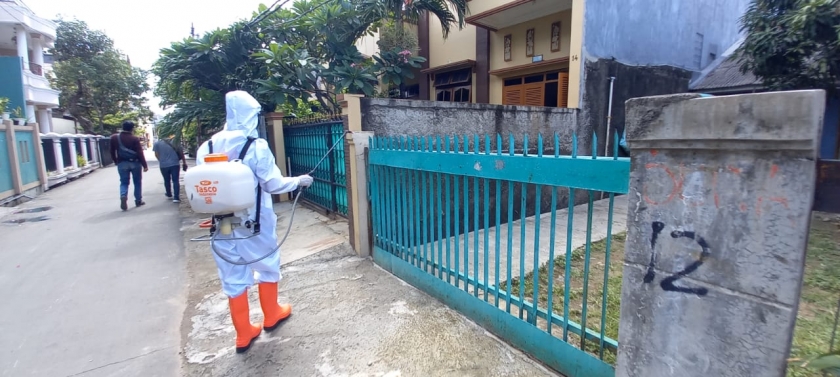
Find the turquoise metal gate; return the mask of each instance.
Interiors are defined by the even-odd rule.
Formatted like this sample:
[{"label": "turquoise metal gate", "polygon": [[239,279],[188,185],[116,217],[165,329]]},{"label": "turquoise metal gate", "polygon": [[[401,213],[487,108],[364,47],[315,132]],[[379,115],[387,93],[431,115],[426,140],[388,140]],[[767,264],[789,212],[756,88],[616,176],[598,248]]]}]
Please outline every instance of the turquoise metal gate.
[{"label": "turquoise metal gate", "polygon": [[[290,175],[295,176],[311,172],[332,146],[344,137],[344,124],[342,118],[332,118],[305,123],[291,122],[284,129],[284,141],[286,153],[290,161]],[[304,191],[303,199],[324,209],[331,213],[336,213],[346,217],[348,206],[347,198],[345,154],[344,143],[339,143],[320,164],[312,175],[314,179],[313,185]]]},{"label": "turquoise metal gate", "polygon": [[[552,153],[544,155],[542,136],[537,140],[536,154],[529,154],[527,134],[519,145],[511,135],[505,148],[501,137],[489,138],[472,137],[400,138],[373,138],[369,159],[375,261],[385,269],[432,295],[568,377],[614,377],[614,368],[608,360],[616,355],[617,341],[606,334],[605,323],[609,315],[617,322],[619,308],[607,306],[609,267],[598,276],[589,276],[594,269],[592,245],[593,208],[596,196],[605,195],[604,211],[608,211],[606,247],[597,257],[609,266],[614,196],[628,191],[629,160],[625,158],[577,156],[577,137],[572,141],[571,156],[560,156],[560,137],[554,136]],[[576,203],[586,206],[586,241],[584,254],[573,257],[572,242]],[[572,305],[581,298],[569,286],[582,276],[583,284],[581,305]],[[556,217],[565,204],[569,209],[565,223]],[[598,304],[588,308],[590,290],[596,292]],[[598,308],[601,312],[600,321],[588,320]],[[540,225],[550,216],[550,223]]]}]

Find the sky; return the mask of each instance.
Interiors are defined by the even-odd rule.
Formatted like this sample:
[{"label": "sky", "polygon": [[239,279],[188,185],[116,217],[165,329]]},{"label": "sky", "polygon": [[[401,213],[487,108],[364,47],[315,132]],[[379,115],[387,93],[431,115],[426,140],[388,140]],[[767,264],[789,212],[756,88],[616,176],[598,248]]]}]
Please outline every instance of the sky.
[{"label": "sky", "polygon": [[[200,34],[213,29],[227,26],[240,19],[249,18],[257,9],[260,3],[271,4],[271,0],[112,0],[108,1],[96,0],[23,0],[38,16],[49,19],[54,19],[59,15],[66,19],[76,18],[87,22],[90,28],[104,31],[114,42],[116,47],[129,57],[132,65],[148,70],[157,58],[160,49],[168,46],[172,42],[189,36],[191,24],[195,25],[196,34]],[[149,96],[149,107],[157,114],[165,113],[158,105],[158,100]]]}]

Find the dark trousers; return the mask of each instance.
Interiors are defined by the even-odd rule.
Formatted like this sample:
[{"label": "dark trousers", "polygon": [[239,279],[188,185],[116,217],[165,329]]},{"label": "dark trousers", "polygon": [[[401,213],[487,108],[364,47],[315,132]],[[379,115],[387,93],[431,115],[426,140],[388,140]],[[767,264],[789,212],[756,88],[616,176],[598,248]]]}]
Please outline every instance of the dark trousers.
[{"label": "dark trousers", "polygon": [[124,197],[128,195],[128,188],[132,178],[134,181],[134,194],[135,202],[140,202],[142,199],[142,165],[138,162],[131,162],[126,161],[118,163],[117,167],[120,179],[120,196]]},{"label": "dark trousers", "polygon": [[175,166],[167,167],[162,167],[160,168],[164,181],[166,196],[170,196],[174,193],[173,199],[180,199],[180,186],[179,179],[180,171],[179,166]]}]

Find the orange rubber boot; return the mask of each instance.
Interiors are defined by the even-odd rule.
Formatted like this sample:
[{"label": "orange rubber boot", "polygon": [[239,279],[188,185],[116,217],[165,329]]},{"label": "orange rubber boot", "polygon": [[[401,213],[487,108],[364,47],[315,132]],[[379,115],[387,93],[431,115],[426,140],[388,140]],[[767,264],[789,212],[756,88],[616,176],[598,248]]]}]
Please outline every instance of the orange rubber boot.
[{"label": "orange rubber boot", "polygon": [[236,339],[236,352],[241,353],[245,352],[249,349],[263,329],[258,325],[253,325],[250,321],[248,295],[246,290],[246,292],[234,298],[229,298],[229,303],[232,321],[237,334]]},{"label": "orange rubber boot", "polygon": [[264,314],[264,329],[268,332],[275,330],[282,321],[286,319],[291,315],[292,309],[291,305],[287,304],[280,305],[277,301],[278,293],[278,283],[274,282],[275,283],[259,283],[259,295],[261,307]]}]

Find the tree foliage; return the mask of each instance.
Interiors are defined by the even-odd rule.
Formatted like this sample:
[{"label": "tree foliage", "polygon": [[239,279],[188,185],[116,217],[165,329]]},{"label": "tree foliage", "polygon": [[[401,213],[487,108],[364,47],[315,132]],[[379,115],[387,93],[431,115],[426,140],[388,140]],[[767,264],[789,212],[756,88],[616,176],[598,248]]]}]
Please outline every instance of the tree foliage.
[{"label": "tree foliage", "polygon": [[754,0],[742,18],[742,31],[748,34],[738,52],[743,72],[751,72],[761,79],[766,86],[775,90],[806,89],[822,88],[835,93],[840,80],[840,0]]},{"label": "tree foliage", "polygon": [[408,30],[405,25],[401,25],[394,22],[386,22],[379,29],[379,38],[377,44],[381,51],[401,51],[406,50],[416,54],[418,51],[418,37],[412,30]]},{"label": "tree foliage", "polygon": [[91,134],[109,134],[118,129],[120,123],[114,121],[130,116],[135,120],[148,119],[151,115],[142,96],[149,89],[146,72],[136,67],[132,67],[120,52],[114,48],[113,41],[102,32],[90,29],[84,21],[74,20],[57,20],[57,39],[52,52],[56,59],[51,80],[52,86],[61,92],[59,97],[60,105],[76,118],[84,131]]},{"label": "tree foliage", "polygon": [[[227,28],[214,30],[198,38],[188,38],[174,43],[163,51],[151,71],[160,79],[154,93],[162,99],[161,107],[176,107],[159,125],[159,134],[187,138],[189,145],[197,134],[202,139],[221,128],[224,121],[224,94],[233,90],[244,90],[254,95],[266,112],[279,108],[302,113],[314,107],[322,111],[338,111],[337,93],[360,93],[372,96],[380,82],[387,85],[398,85],[413,76],[412,70],[418,68],[424,59],[405,52],[406,48],[385,50],[373,58],[363,56],[354,45],[356,41],[387,23],[395,23],[419,18],[420,12],[431,11],[445,24],[444,34],[448,33],[453,25],[464,26],[463,17],[466,11],[466,0],[296,0],[290,8],[270,9],[262,4],[249,20],[236,23]],[[306,106],[312,100],[316,106]]]}]

